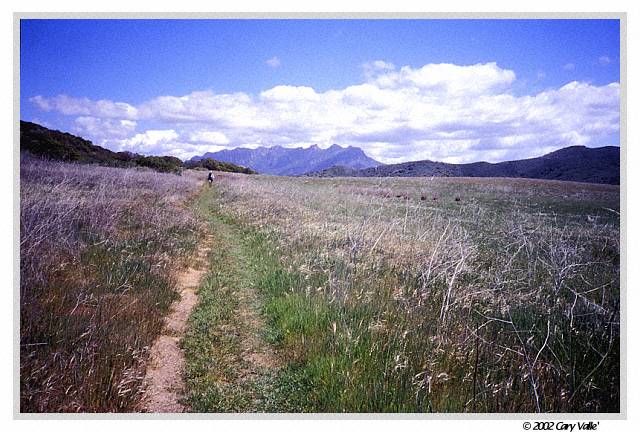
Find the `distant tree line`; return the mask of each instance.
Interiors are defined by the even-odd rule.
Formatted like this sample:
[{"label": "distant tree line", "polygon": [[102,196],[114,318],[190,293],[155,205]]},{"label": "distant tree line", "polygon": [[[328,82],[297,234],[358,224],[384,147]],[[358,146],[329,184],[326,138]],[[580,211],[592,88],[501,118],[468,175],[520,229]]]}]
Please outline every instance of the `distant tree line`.
[{"label": "distant tree line", "polygon": [[250,168],[244,167],[230,163],[218,161],[210,158],[207,158],[196,161],[188,161],[184,163],[184,167],[190,169],[195,169],[200,168],[217,171],[221,171],[234,172],[248,174],[256,174],[256,172]]}]

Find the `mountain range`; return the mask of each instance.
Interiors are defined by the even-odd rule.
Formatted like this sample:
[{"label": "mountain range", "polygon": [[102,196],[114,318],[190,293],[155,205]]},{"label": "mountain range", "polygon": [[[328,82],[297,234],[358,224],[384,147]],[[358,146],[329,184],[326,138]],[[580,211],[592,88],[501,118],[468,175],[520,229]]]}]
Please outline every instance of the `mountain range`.
[{"label": "mountain range", "polygon": [[183,163],[179,158],[165,156],[145,156],[129,152],[114,152],[96,145],[87,140],[67,133],[49,129],[35,123],[20,121],[20,151],[49,159],[123,167],[142,166],[165,172],[178,172],[184,168],[200,168],[251,174],[255,170],[261,173],[280,175],[303,175],[319,177],[395,177],[439,176],[456,177],[505,177],[562,180],[595,183],[620,184],[620,148],[616,146],[593,148],[578,146],[567,147],[539,157],[498,163],[478,162],[463,164],[455,164],[426,160],[384,165],[370,158],[359,148],[334,145],[326,149],[313,146],[306,148],[261,147],[256,149],[238,148],[197,156]]},{"label": "mountain range", "polygon": [[209,153],[191,158],[190,163],[206,158],[210,158],[251,168],[263,174],[282,175],[300,175],[313,171],[320,171],[338,165],[348,167],[355,170],[379,166],[382,164],[367,156],[359,147],[342,147],[335,144],[324,150],[316,145],[306,148],[285,148],[280,146],[266,147],[259,147],[255,149],[243,148],[238,148]]},{"label": "mountain range", "polygon": [[595,183],[620,184],[620,148],[616,146],[607,146],[596,148],[590,148],[582,146],[570,146],[539,157],[495,163],[481,162],[462,164],[455,164],[425,160],[377,166],[372,168],[356,169],[346,166],[335,166],[324,170],[307,173],[308,176],[321,177],[407,177],[430,176],[459,177],[503,177],[560,180]]}]

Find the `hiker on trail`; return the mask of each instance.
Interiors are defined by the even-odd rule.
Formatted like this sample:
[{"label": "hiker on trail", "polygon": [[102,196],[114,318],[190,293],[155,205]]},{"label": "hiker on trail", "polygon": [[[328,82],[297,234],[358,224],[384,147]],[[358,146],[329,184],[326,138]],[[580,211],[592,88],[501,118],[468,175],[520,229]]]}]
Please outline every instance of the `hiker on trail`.
[{"label": "hiker on trail", "polygon": [[214,176],[212,171],[209,171],[207,180],[208,180],[210,186],[211,186],[213,182]]}]

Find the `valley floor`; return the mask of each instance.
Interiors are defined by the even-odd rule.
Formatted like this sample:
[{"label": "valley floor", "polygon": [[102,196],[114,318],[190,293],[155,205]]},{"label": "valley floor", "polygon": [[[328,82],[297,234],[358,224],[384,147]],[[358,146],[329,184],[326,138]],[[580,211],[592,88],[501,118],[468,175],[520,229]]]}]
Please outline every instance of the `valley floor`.
[{"label": "valley floor", "polygon": [[182,177],[110,168],[99,169],[48,162],[26,161],[21,178],[21,410],[25,412],[147,412],[250,413],[260,412],[329,413],[545,412],[619,412],[620,404],[620,192],[617,186],[515,179],[363,178],[312,179],[219,173],[211,189],[200,172],[186,172]]}]

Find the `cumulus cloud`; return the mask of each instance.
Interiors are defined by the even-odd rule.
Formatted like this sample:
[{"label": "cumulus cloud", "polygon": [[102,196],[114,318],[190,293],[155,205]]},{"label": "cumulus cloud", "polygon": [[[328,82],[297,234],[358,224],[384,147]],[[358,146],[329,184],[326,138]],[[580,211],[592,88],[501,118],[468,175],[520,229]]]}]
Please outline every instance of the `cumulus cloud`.
[{"label": "cumulus cloud", "polygon": [[143,133],[138,133],[131,137],[119,140],[107,140],[111,147],[115,147],[116,151],[128,151],[137,152],[150,155],[166,155],[173,154],[173,150],[181,144],[178,141],[179,135],[174,129],[167,130],[148,130]]},{"label": "cumulus cloud", "polygon": [[175,130],[149,130],[143,133],[139,133],[128,139],[122,141],[124,146],[135,146],[141,148],[150,147],[155,146],[164,142],[168,142],[174,140],[179,136]]},{"label": "cumulus cloud", "polygon": [[427,92],[444,96],[472,96],[487,93],[493,93],[505,88],[515,80],[516,76],[513,71],[499,68],[496,63],[487,63],[468,66],[460,66],[452,64],[429,64],[417,69],[405,66],[398,71],[393,71],[377,75],[373,81],[374,84],[381,88],[399,89],[404,88],[412,88],[423,93]]},{"label": "cumulus cloud", "polygon": [[[514,71],[500,68],[495,62],[464,66],[449,64],[430,64],[417,68],[405,66],[398,69],[390,63],[376,61],[363,65],[366,80],[362,84],[320,92],[311,87],[280,85],[254,95],[243,93],[218,94],[210,90],[194,92],[183,96],[160,96],[135,106],[120,102],[76,99],[65,96],[46,97],[38,96],[31,99],[40,109],[75,116],[76,126],[111,148],[151,154],[166,154],[185,158],[224,148],[280,145],[290,147],[317,145],[326,147],[334,143],[361,147],[370,156],[387,163],[421,159],[429,159],[462,162],[481,160],[495,161],[534,156],[569,145],[588,145],[619,132],[620,87],[618,83],[601,86],[580,82],[573,82],[535,94],[515,96],[510,90],[517,77]],[[162,128],[134,133],[146,121],[160,124]]]},{"label": "cumulus cloud", "polygon": [[190,141],[224,145],[230,143],[229,139],[223,133],[216,131],[200,130],[191,134]]},{"label": "cumulus cloud", "polygon": [[126,103],[103,100],[93,101],[87,98],[76,98],[65,95],[59,95],[48,99],[39,95],[29,99],[41,109],[45,111],[56,111],[66,115],[70,115],[91,116],[101,118],[117,118],[134,120],[137,116],[137,109],[131,105]]},{"label": "cumulus cloud", "polygon": [[243,93],[221,94],[216,94],[209,90],[194,92],[181,97],[171,96],[164,96],[158,97],[141,104],[138,110],[139,118],[157,120],[171,124],[176,123],[197,123],[205,122],[222,127],[241,127],[246,126],[243,119],[255,117],[256,113],[252,103],[252,98],[248,95]]},{"label": "cumulus cloud", "polygon": [[364,75],[367,80],[371,80],[375,75],[382,73],[386,71],[390,71],[395,69],[395,66],[391,63],[386,62],[382,60],[377,60],[372,62],[367,62],[362,65]]},{"label": "cumulus cloud", "polygon": [[281,60],[276,56],[275,56],[271,58],[267,60],[266,59],[266,64],[271,67],[274,68],[280,67],[281,65]]},{"label": "cumulus cloud", "polygon": [[131,135],[132,132],[135,131],[137,123],[135,121],[123,119],[120,120],[107,118],[103,119],[89,116],[82,116],[76,118],[74,122],[75,126],[75,129],[80,135],[103,139],[114,138],[125,138]]}]

